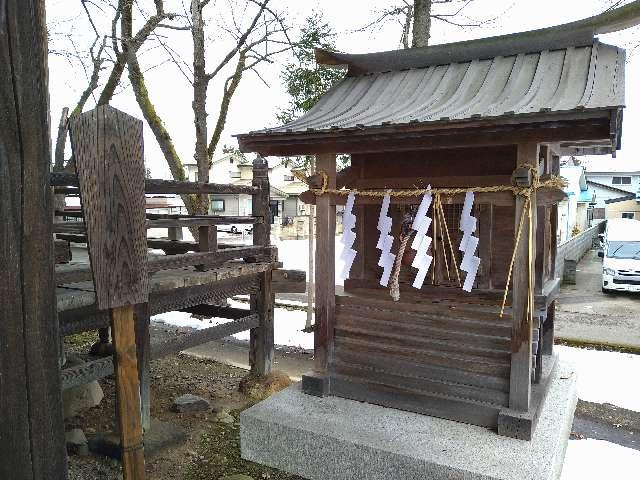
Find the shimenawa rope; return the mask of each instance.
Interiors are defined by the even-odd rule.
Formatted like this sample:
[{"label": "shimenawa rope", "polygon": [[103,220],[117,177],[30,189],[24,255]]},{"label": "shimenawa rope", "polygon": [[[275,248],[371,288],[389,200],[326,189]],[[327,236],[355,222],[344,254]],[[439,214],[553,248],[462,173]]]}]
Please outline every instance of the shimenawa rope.
[{"label": "shimenawa rope", "polygon": [[[528,217],[529,226],[528,233],[528,282],[527,315],[532,322],[533,312],[531,300],[533,286],[532,279],[533,254],[532,249],[533,235],[531,194],[541,188],[563,188],[567,184],[561,177],[551,176],[543,181],[540,180],[536,167],[531,165],[520,166],[532,172],[532,181],[530,186],[522,187],[515,185],[480,186],[463,188],[443,188],[388,190],[328,189],[328,175],[323,171],[318,172],[322,177],[322,187],[318,189],[309,189],[317,196],[326,194],[347,195],[353,193],[358,196],[381,198],[387,195],[394,197],[418,197],[430,192],[434,195],[434,231],[436,222],[440,221],[444,227],[452,256],[459,285],[460,283],[459,272],[441,201],[440,195],[455,195],[472,191],[476,193],[510,192],[517,196],[525,197],[518,228],[514,241],[514,247],[509,268],[499,317],[503,316],[511,280],[513,268],[522,232],[525,216]],[[399,299],[399,286],[398,279],[401,267],[403,254],[410,235],[404,235],[396,259],[390,287],[391,295],[395,300]],[[295,177],[308,184],[310,179],[298,171],[293,171]],[[444,259],[447,263],[446,254],[443,246]],[[434,232],[434,245],[436,240]]]}]

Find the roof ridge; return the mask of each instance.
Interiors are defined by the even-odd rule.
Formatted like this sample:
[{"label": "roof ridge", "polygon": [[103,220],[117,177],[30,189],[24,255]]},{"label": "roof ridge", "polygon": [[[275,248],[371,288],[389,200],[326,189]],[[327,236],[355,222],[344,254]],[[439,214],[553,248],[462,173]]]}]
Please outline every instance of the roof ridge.
[{"label": "roof ridge", "polygon": [[484,38],[430,46],[364,54],[349,54],[319,49],[315,49],[316,60],[319,64],[341,66],[349,66],[349,75],[359,75],[365,73],[402,70],[414,68],[422,68],[433,65],[457,63],[479,59],[494,58],[498,56],[508,56],[524,53],[532,53],[592,45],[596,42],[595,35],[614,32],[640,24],[640,0],[636,0],[630,4],[584,19],[560,25],[534,30]]}]

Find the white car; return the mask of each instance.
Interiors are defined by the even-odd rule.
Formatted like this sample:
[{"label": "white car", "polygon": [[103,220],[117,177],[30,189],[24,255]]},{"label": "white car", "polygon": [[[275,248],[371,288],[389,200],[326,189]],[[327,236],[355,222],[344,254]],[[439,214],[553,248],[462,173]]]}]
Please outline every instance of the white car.
[{"label": "white car", "polygon": [[605,232],[603,250],[597,254],[603,258],[602,291],[606,293],[615,291],[634,292],[640,292],[640,221],[629,219],[612,219],[607,221],[607,227]]}]

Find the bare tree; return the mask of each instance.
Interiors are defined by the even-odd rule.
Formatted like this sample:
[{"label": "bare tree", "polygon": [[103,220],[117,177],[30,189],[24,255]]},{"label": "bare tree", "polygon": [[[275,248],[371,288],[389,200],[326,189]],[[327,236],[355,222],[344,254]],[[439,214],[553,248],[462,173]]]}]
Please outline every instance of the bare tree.
[{"label": "bare tree", "polygon": [[[121,83],[123,73],[127,63],[127,51],[137,55],[142,46],[158,27],[172,28],[162,22],[182,17],[176,13],[168,13],[163,10],[161,1],[154,0],[156,7],[155,14],[147,17],[143,25],[130,39],[125,49],[122,37],[117,30],[123,9],[133,4],[133,0],[79,0],[83,11],[95,36],[88,50],[88,56],[83,56],[69,33],[62,34],[72,47],[55,50],[49,53],[63,56],[70,61],[74,59],[78,61],[87,79],[87,83],[70,115],[68,106],[63,109],[58,129],[54,161],[54,170],[61,170],[65,168],[64,149],[68,132],[68,117],[81,113],[92,96],[97,105],[108,104],[112,99]],[[109,30],[102,32],[94,18],[98,14],[102,16],[109,13],[111,17]],[[96,91],[101,85],[101,77],[105,70],[109,72],[103,84],[99,96],[95,97]],[[72,159],[67,164],[66,169],[72,169],[74,165]]]},{"label": "bare tree", "polygon": [[360,31],[380,27],[389,22],[399,23],[402,32],[400,42],[404,48],[428,46],[431,34],[432,21],[440,21],[460,28],[471,27],[478,27],[493,22],[496,18],[477,18],[467,15],[467,8],[477,0],[400,0],[395,6],[381,10],[373,21],[361,28]]},{"label": "bare tree", "polygon": [[[193,59],[191,73],[183,72],[193,89],[192,107],[195,130],[195,141],[194,156],[198,169],[198,181],[208,182],[212,159],[219,142],[228,114],[231,101],[245,72],[253,71],[261,78],[257,66],[264,62],[273,63],[273,57],[291,48],[287,35],[287,27],[282,15],[269,7],[269,0],[228,1],[228,10],[231,15],[231,26],[220,25],[217,33],[225,33],[233,43],[212,70],[207,68],[207,47],[210,43],[205,41],[208,26],[203,12],[210,0],[191,0],[189,16],[183,28],[190,31],[193,45]],[[139,106],[159,145],[174,179],[186,180],[183,163],[175,147],[171,136],[158,114],[146,86],[144,75],[135,52],[129,51],[127,55],[129,78]],[[227,74],[222,83],[222,95],[214,130],[209,134],[207,107],[210,81]],[[204,196],[200,198],[191,197],[183,199],[189,213],[207,213],[208,199]],[[132,7],[129,5],[122,9],[122,32],[124,44],[128,44],[131,38]],[[238,19],[236,10],[244,11],[244,19]],[[161,9],[162,1],[156,0],[156,4]]]}]

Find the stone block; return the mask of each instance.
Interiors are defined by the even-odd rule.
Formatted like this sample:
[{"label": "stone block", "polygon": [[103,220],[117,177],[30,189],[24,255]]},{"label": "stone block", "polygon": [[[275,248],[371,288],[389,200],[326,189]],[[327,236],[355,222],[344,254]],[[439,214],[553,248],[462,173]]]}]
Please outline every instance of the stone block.
[{"label": "stone block", "polygon": [[67,451],[71,454],[82,455],[88,455],[89,452],[87,439],[82,429],[77,428],[69,431],[65,433]]},{"label": "stone block", "polygon": [[100,404],[104,396],[103,390],[97,381],[91,381],[91,382],[64,390],[62,393],[64,418],[69,419],[83,412]]},{"label": "stone block", "polygon": [[201,397],[190,394],[184,394],[174,399],[171,409],[175,412],[182,413],[197,412],[210,411],[211,406],[209,401]]},{"label": "stone block", "polygon": [[577,400],[575,375],[570,367],[561,362],[552,374],[551,383],[531,442],[502,436],[486,428],[334,397],[317,397],[302,393],[300,385],[294,385],[241,413],[241,452],[243,458],[314,480],[345,480],[349,479],[386,480],[476,480],[557,480],[560,475]]}]

